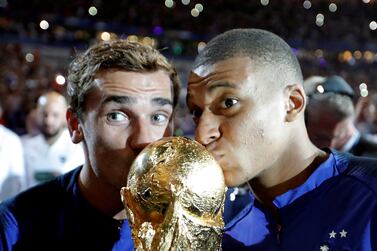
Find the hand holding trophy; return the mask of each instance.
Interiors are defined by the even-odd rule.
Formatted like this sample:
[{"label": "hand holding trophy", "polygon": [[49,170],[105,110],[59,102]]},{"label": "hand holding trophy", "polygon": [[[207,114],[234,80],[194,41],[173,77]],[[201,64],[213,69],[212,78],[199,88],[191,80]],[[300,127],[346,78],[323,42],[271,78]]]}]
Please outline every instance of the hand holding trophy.
[{"label": "hand holding trophy", "polygon": [[127,186],[122,188],[121,195],[132,230],[135,250],[161,251],[170,250],[221,250],[221,242],[224,224],[222,218],[226,188],[222,171],[220,167],[210,153],[202,146],[193,140],[183,137],[168,137],[151,144],[144,149],[135,160],[128,175]]}]

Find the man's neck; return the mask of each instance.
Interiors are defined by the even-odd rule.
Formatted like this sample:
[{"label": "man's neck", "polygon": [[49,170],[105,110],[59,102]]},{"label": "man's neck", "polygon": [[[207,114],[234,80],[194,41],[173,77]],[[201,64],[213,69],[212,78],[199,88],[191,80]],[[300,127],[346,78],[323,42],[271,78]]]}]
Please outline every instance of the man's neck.
[{"label": "man's neck", "polygon": [[287,162],[282,161],[281,165],[266,170],[265,172],[249,181],[249,185],[256,199],[264,205],[271,213],[277,217],[277,209],[273,203],[274,199],[278,196],[286,192],[303,184],[316,169],[322,163],[328,158],[328,154],[312,145],[310,146],[312,151],[299,151],[295,152],[294,157]]},{"label": "man's neck", "polygon": [[121,203],[120,191],[113,187],[99,180],[95,175],[90,167],[84,166],[80,173],[78,182],[80,191],[83,195],[86,200],[95,208],[106,215],[107,215],[116,219],[120,219],[125,214],[121,212],[124,208],[122,202]]},{"label": "man's neck", "polygon": [[52,136],[48,136],[44,134],[43,135],[47,144],[51,146],[52,145],[58,140],[64,130],[62,129],[60,130],[58,130],[60,131]]}]

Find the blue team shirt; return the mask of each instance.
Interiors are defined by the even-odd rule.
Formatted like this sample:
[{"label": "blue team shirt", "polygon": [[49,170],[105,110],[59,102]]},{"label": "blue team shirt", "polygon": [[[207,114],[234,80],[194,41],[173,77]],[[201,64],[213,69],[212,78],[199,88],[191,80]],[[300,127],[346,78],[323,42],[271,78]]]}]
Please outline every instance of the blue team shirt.
[{"label": "blue team shirt", "polygon": [[331,150],[329,158],[317,168],[304,184],[277,197],[273,202],[278,209],[280,218],[279,223],[266,211],[260,203],[251,196],[252,203],[242,211],[239,215],[226,225],[223,241],[223,250],[250,250],[254,251],[265,250],[309,251],[358,250],[377,250],[377,159],[371,159],[355,157],[345,153],[341,153]]},{"label": "blue team shirt", "polygon": [[81,168],[78,168],[54,180],[35,187],[28,190],[11,199],[0,204],[0,250],[28,250],[26,251],[36,250],[40,251],[45,250],[53,251],[58,250],[101,250],[124,251],[133,251],[133,244],[131,236],[131,231],[127,221],[121,222],[104,215],[89,205],[79,192],[77,180]]}]

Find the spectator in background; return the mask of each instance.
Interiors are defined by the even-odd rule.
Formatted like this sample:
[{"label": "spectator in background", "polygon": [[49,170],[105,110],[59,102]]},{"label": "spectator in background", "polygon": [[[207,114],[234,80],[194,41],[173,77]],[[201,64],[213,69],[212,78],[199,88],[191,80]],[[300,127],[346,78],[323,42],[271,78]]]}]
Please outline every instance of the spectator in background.
[{"label": "spectator in background", "polygon": [[27,185],[28,187],[50,180],[79,166],[84,163],[84,154],[81,144],[72,144],[67,127],[65,116],[67,108],[67,104],[64,96],[56,92],[48,92],[39,97],[36,112],[37,119],[41,133],[24,141],[24,148],[25,164],[27,175]]},{"label": "spectator in background", "polygon": [[367,116],[367,121],[369,122],[370,132],[371,134],[376,135],[377,133],[377,93],[375,93],[369,96],[369,100],[366,112]]},{"label": "spectator in background", "polygon": [[[23,152],[21,141],[18,135],[13,132],[2,125],[0,125],[0,201],[1,201],[20,192],[25,186],[25,174]],[[2,108],[0,103],[0,119],[2,114]]]},{"label": "spectator in background", "polygon": [[318,79],[318,81],[312,81],[312,77],[305,80],[304,85],[305,90],[308,96],[308,101],[305,113],[305,118],[309,136],[314,144],[319,147],[329,147],[331,143],[336,125],[341,121],[350,118],[352,121],[354,114],[354,108],[352,100],[354,93],[351,87],[341,78],[337,76],[329,78]]},{"label": "spectator in background", "polygon": [[[134,251],[130,228],[124,214],[124,208],[120,195],[120,189],[125,185],[131,164],[146,145],[165,136],[172,136],[173,111],[178,99],[180,85],[176,70],[158,50],[125,40],[112,40],[93,45],[85,52],[77,56],[70,66],[68,78],[68,93],[70,97],[70,107],[67,112],[67,119],[72,141],[77,144],[83,142],[85,157],[84,165],[51,181],[32,188],[0,205],[0,250],[93,250]],[[49,130],[50,136],[54,132]]]},{"label": "spectator in background", "polygon": [[362,133],[371,133],[372,131],[372,122],[374,114],[374,108],[372,104],[371,103],[370,96],[365,96],[367,97],[359,97],[359,98],[356,103],[355,108],[355,118],[354,122],[357,129]]},{"label": "spectator in background", "polygon": [[33,109],[29,111],[26,117],[25,125],[26,127],[26,134],[25,134],[21,136],[21,139],[23,142],[24,145],[26,141],[33,137],[38,135],[40,132],[40,127],[38,124],[38,111],[37,109]]},{"label": "spectator in background", "polygon": [[354,93],[350,85],[344,79],[339,76],[333,76],[323,79],[323,83],[314,84],[315,88],[311,87],[312,83],[305,81],[304,87],[309,97],[305,115],[308,132],[310,138],[315,145],[319,147],[331,147],[340,151],[344,151],[352,153],[359,156],[372,156],[377,157],[377,139],[369,134],[360,133],[354,124],[355,112],[355,108],[353,102]]}]

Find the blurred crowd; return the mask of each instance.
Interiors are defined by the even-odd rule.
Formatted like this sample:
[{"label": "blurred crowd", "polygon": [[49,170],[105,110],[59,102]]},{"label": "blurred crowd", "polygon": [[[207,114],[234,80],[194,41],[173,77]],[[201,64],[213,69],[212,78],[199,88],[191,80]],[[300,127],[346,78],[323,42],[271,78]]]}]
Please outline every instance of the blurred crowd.
[{"label": "blurred crowd", "polygon": [[[216,34],[228,29],[238,27],[251,27],[267,29],[278,34],[288,41],[293,48],[302,66],[304,79],[316,75],[326,77],[337,75],[344,79],[349,85],[353,93],[350,97],[354,111],[351,116],[351,122],[361,135],[370,135],[369,140],[377,142],[377,98],[377,73],[374,69],[377,63],[373,51],[377,51],[377,37],[369,27],[369,23],[377,10],[361,1],[346,1],[337,3],[337,12],[329,12],[329,1],[312,1],[309,9],[303,8],[303,1],[272,1],[266,6],[262,6],[260,1],[232,1],[222,0],[214,2],[203,3],[205,13],[193,18],[189,12],[196,2],[192,2],[187,6],[176,0],[173,8],[166,8],[163,1],[124,1],[109,3],[101,0],[91,1],[57,1],[43,2],[34,0],[25,2],[17,0],[0,7],[0,84],[0,105],[2,112],[0,123],[19,137],[33,137],[43,134],[37,112],[39,98],[50,91],[65,96],[66,83],[57,81],[57,75],[65,76],[68,64],[75,53],[97,39],[97,32],[106,30],[122,35],[136,34],[142,36],[149,36],[158,38],[158,48],[176,64],[183,85],[180,102],[176,112],[175,135],[185,135],[191,137],[194,133],[194,126],[185,104],[185,84],[192,60],[198,50],[198,42],[207,41]],[[351,55],[351,60],[340,60],[339,55],[345,50],[360,50],[361,55],[367,51],[373,54],[371,60],[364,60],[363,56],[358,58]],[[362,82],[368,84],[369,95],[361,98],[359,86]],[[39,23],[44,18],[52,24],[48,32],[39,28]],[[325,17],[324,26],[318,26],[315,21],[318,13],[323,13]],[[90,16],[87,10],[92,4],[98,8],[98,15]],[[335,121],[328,133],[331,138],[335,133]]]},{"label": "blurred crowd", "polygon": [[2,123],[15,132],[20,135],[27,133],[26,129],[26,119],[27,115],[36,105],[38,97],[43,93],[50,90],[55,90],[62,93],[64,92],[64,87],[57,85],[55,81],[56,74],[59,70],[46,63],[40,58],[38,50],[33,51],[33,61],[29,62],[25,60],[25,53],[21,45],[12,43],[0,46],[0,76],[1,80],[0,91],[0,101],[3,108],[3,112]]},{"label": "blurred crowd", "polygon": [[327,77],[315,76],[307,78],[304,82],[304,86],[308,98],[305,113],[305,120],[309,136],[313,143],[318,147],[330,147],[339,151],[349,152],[355,155],[360,156],[377,157],[377,95],[375,94],[365,97],[359,97],[356,103],[353,101],[355,93],[349,84],[341,77],[337,75]]},{"label": "blurred crowd", "polygon": [[[275,1],[261,1],[221,0],[214,2],[186,1],[187,5],[178,0],[173,2],[173,6],[169,9],[165,6],[164,1],[105,1],[101,0],[91,1],[56,1],[46,2],[34,0],[28,1],[15,0],[8,3],[6,7],[2,9],[3,22],[0,26],[3,32],[18,34],[24,37],[42,37],[43,31],[38,29],[39,20],[45,19],[57,25],[47,36],[50,42],[58,41],[83,40],[91,36],[96,29],[107,29],[114,32],[129,32],[137,30],[138,33],[162,35],[164,31],[174,30],[191,32],[194,34],[186,34],[188,39],[196,37],[200,37],[205,40],[219,33],[232,28],[241,27],[252,27],[268,29],[278,34],[287,40],[307,48],[317,48],[318,44],[326,42],[326,46],[334,48],[361,48],[377,42],[377,36],[369,28],[369,24],[375,16],[374,0],[367,4],[362,1],[336,1],[336,8],[335,13],[329,10],[330,1],[321,0],[309,1],[309,5],[303,6],[304,1],[293,0]],[[195,18],[191,16],[190,11],[197,3],[201,3],[203,7],[203,13]],[[318,13],[324,14],[324,25],[318,26],[315,21]],[[94,16],[88,15],[89,6],[95,6],[99,12]],[[74,36],[73,30],[83,28],[88,34]],[[264,7],[262,2],[268,3]],[[162,29],[155,30],[156,26]]]},{"label": "blurred crowd", "polygon": [[[334,12],[329,10],[330,1],[320,0],[308,1],[305,8],[302,0],[268,1],[237,1],[222,0],[214,2],[202,2],[203,10],[195,19],[190,12],[199,1],[186,1],[187,5],[178,0],[174,1],[172,8],[167,8],[163,1],[105,1],[101,0],[91,1],[52,1],[48,3],[36,0],[28,1],[9,1],[7,5],[0,9],[0,32],[4,34],[6,39],[21,39],[25,41],[42,42],[59,45],[82,46],[95,37],[98,31],[107,31],[122,35],[137,34],[143,36],[153,36],[159,38],[160,47],[169,47],[172,51],[178,44],[182,45],[178,51],[182,55],[192,56],[198,41],[207,41],[216,34],[232,28],[247,27],[261,28],[269,30],[283,37],[291,46],[309,49],[323,48],[337,51],[345,49],[357,50],[376,49],[377,37],[374,30],[370,30],[370,23],[376,15],[376,9],[372,0],[367,4],[360,0],[344,1],[337,1]],[[42,19],[50,22],[50,28],[46,31],[39,28],[39,23]],[[92,16],[87,12],[90,6],[96,7],[96,15]],[[324,15],[320,22],[316,22],[318,14]],[[263,7],[262,2],[268,3]]]}]

